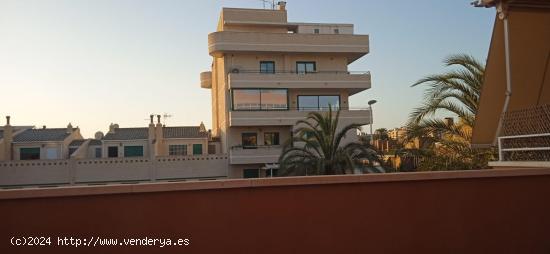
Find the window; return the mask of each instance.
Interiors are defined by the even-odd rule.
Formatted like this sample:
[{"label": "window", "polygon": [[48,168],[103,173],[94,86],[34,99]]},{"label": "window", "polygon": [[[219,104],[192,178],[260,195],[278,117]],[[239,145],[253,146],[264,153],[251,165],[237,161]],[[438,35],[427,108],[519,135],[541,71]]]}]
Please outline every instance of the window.
[{"label": "window", "polygon": [[270,146],[275,145],[279,145],[279,133],[277,132],[265,132],[264,135],[264,145]]},{"label": "window", "polygon": [[202,149],[202,144],[193,144],[193,155],[201,155],[203,154]]},{"label": "window", "polygon": [[319,96],[319,109],[322,110],[328,110],[330,106],[333,109],[338,109],[339,107],[339,96]]},{"label": "window", "polygon": [[261,89],[260,98],[260,106],[262,110],[276,110],[287,109],[287,90],[281,89]]},{"label": "window", "polygon": [[144,155],[143,150],[143,146],[124,146],[124,157],[143,157]]},{"label": "window", "polygon": [[98,147],[96,148],[95,149],[95,158],[101,158],[102,156],[102,148]]},{"label": "window", "polygon": [[257,147],[257,133],[243,133],[241,134],[242,138],[242,145],[243,149],[256,149]]},{"label": "window", "polygon": [[303,74],[316,72],[316,62],[296,62],[296,72],[299,74]]},{"label": "window", "polygon": [[259,178],[259,169],[244,169],[243,172],[243,178]]},{"label": "window", "polygon": [[208,154],[216,154],[216,145],[210,145],[209,143],[208,148]]},{"label": "window", "polygon": [[40,148],[38,147],[34,148],[20,148],[20,160],[39,160],[40,158]]},{"label": "window", "polygon": [[79,147],[70,147],[68,151],[69,158],[78,148]]},{"label": "window", "polygon": [[339,95],[327,95],[325,96],[298,96],[298,106],[299,110],[328,110],[330,106],[334,111],[340,108],[339,99]]},{"label": "window", "polygon": [[58,148],[46,148],[46,159],[59,159]]},{"label": "window", "polygon": [[276,177],[278,173],[278,169],[267,169],[266,172],[266,177]]},{"label": "window", "polygon": [[307,140],[309,140],[315,137],[315,133],[312,131],[308,131],[304,132],[303,138]]},{"label": "window", "polygon": [[339,29],[334,29],[334,34],[339,34]]},{"label": "window", "polygon": [[233,89],[232,94],[233,110],[288,110],[288,95],[287,89]]},{"label": "window", "polygon": [[169,155],[172,156],[178,156],[187,155],[187,145],[169,145]]},{"label": "window", "polygon": [[111,158],[118,157],[118,146],[109,146],[108,149],[108,157]]},{"label": "window", "polygon": [[275,62],[273,61],[260,61],[260,73],[265,73],[274,74],[275,72]]},{"label": "window", "polygon": [[319,29],[315,28],[317,29],[314,29],[314,33],[317,34],[321,33],[320,32]]}]

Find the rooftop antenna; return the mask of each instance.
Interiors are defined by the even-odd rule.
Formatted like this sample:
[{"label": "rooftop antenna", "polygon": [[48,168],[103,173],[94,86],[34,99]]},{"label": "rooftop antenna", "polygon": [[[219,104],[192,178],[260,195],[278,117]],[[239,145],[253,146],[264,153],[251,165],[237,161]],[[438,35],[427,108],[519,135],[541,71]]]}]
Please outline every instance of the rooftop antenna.
[{"label": "rooftop antenna", "polygon": [[266,6],[267,3],[273,11],[274,9],[275,11],[276,3],[275,5],[275,0],[258,0],[261,1],[263,4],[263,9],[267,9]]},{"label": "rooftop antenna", "polygon": [[165,112],[163,115],[163,125],[166,126],[166,122],[167,118],[169,118],[173,116]]}]

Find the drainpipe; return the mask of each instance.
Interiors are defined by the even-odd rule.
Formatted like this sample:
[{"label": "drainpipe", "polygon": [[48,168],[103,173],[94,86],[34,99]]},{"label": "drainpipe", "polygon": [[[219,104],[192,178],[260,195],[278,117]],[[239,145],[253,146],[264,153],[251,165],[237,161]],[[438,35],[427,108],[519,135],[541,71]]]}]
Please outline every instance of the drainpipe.
[{"label": "drainpipe", "polygon": [[[504,34],[505,52],[506,82],[506,86],[505,99],[502,111],[500,117],[495,136],[493,143],[494,145],[497,141],[501,131],[504,118],[507,111],[511,95],[512,95],[511,70],[510,66],[509,33],[509,28],[507,12],[508,11],[503,8],[507,8],[500,2],[497,7],[497,11],[499,14],[499,18],[503,19],[504,25]],[[498,160],[502,160],[501,155]]]}]

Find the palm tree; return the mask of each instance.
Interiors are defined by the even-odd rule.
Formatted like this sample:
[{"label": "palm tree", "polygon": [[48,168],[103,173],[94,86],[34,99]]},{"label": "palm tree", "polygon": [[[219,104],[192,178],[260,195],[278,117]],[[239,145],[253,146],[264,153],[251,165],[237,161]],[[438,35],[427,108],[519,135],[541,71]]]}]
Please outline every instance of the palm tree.
[{"label": "palm tree", "polygon": [[282,153],[279,159],[279,175],[325,175],[353,173],[355,169],[361,167],[366,163],[370,170],[368,171],[379,172],[375,169],[377,164],[381,166],[383,161],[376,151],[372,149],[367,145],[357,142],[353,142],[343,145],[342,142],[345,137],[347,132],[351,130],[359,130],[360,124],[352,124],[345,126],[338,131],[338,127],[340,111],[338,110],[334,115],[329,106],[329,111],[324,114],[317,112],[310,112],[304,120],[297,121],[296,126],[300,126],[294,132],[294,136],[286,142]]},{"label": "palm tree", "polygon": [[[472,129],[478,109],[480,94],[484,78],[485,66],[473,57],[468,55],[461,54],[448,56],[444,61],[446,67],[458,67],[444,73],[426,76],[414,83],[412,87],[420,85],[428,85],[424,95],[424,102],[421,106],[414,109],[410,116],[407,126],[406,142],[416,138],[427,138],[432,140],[431,144],[439,144],[439,150],[456,159],[461,159],[476,156],[476,151],[472,150],[469,145],[472,137]],[[436,116],[436,113],[450,113],[457,116],[460,121],[451,124]]]},{"label": "palm tree", "polygon": [[[458,143],[468,143],[471,139],[471,129],[473,126],[476,113],[477,114],[479,101],[485,69],[484,65],[472,57],[467,55],[451,55],[444,60],[445,65],[449,67],[460,67],[444,73],[427,76],[415,82],[412,86],[424,85],[428,85],[424,97],[424,103],[419,107],[414,109],[410,116],[407,126],[407,139],[425,136],[432,136],[451,135],[458,138],[450,142],[455,145]],[[432,117],[438,112],[451,113],[455,115],[460,119],[459,124],[448,124],[443,119]]]}]

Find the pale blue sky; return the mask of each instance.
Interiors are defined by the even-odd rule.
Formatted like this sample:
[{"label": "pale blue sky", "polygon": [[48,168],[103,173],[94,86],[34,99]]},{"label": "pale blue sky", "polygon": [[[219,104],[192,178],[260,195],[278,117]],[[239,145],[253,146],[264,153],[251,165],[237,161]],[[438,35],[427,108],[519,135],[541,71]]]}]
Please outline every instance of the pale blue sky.
[{"label": "pale blue sky", "polygon": [[[106,131],[110,122],[119,123],[121,127],[146,126],[149,113],[168,113],[174,116],[168,120],[168,125],[198,125],[202,120],[209,128],[211,121],[211,107],[210,91],[199,87],[199,73],[209,69],[211,59],[207,51],[207,34],[214,31],[221,7],[262,8],[262,1],[250,0],[54,0],[0,0],[0,118],[10,113],[14,124],[56,127],[64,127],[69,122],[80,126],[85,136],[90,137],[98,130]],[[374,106],[375,127],[393,128],[403,124],[412,108],[421,103],[422,88],[410,88],[410,84],[425,75],[445,70],[440,62],[445,56],[455,53],[468,53],[485,62],[489,45],[495,10],[470,7],[469,0],[396,0],[392,1],[342,0],[337,1],[287,0],[288,17],[290,22],[327,22],[355,24],[355,33],[370,35],[370,53],[350,66],[350,70],[371,71],[373,88],[351,97],[351,107],[364,107],[369,99],[379,100]]]}]

